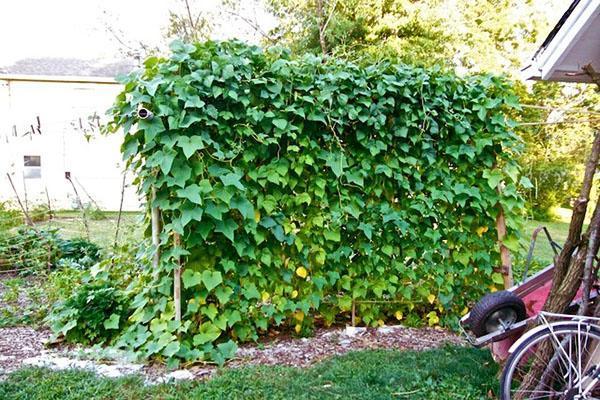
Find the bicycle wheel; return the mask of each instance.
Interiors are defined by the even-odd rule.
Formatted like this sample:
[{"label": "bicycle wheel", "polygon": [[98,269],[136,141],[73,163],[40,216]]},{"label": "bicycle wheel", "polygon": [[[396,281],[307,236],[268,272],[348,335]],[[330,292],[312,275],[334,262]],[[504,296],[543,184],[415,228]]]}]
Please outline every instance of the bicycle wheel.
[{"label": "bicycle wheel", "polygon": [[[572,323],[545,328],[537,332],[518,346],[508,359],[502,374],[500,384],[500,400],[535,399],[569,400],[590,399],[600,399],[597,394],[600,387],[594,373],[598,368],[600,361],[600,330],[595,325]],[[539,374],[529,374],[532,369],[541,366],[543,372]],[[548,350],[546,356],[538,354],[545,348]]]}]

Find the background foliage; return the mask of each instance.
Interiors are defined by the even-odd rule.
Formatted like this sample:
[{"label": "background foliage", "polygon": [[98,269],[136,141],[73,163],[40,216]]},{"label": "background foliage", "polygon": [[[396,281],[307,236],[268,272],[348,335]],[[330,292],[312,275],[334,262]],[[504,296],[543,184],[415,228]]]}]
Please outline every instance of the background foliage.
[{"label": "background foliage", "polygon": [[[431,325],[461,313],[468,300],[478,296],[500,275],[491,273],[497,261],[494,222],[498,202],[506,209],[510,229],[523,202],[517,192],[518,169],[513,160],[517,142],[504,112],[517,101],[503,81],[490,76],[463,78],[435,69],[428,70],[387,63],[362,68],[347,62],[308,56],[296,60],[278,49],[267,52],[235,42],[193,44],[174,43],[170,59],[149,58],[144,71],[129,77],[114,109],[113,129],[123,126],[126,136],[122,152],[137,174],[140,191],[147,195],[155,187],[157,196],[152,205],[163,210],[162,264],[134,300],[131,324],[120,343],[148,354],[188,359],[211,358],[219,362],[233,353],[235,345],[226,339],[252,340],[273,325],[288,325],[300,333],[310,329],[316,320],[329,324],[348,315],[353,300],[383,300],[395,303],[359,303],[358,316],[364,324],[377,325],[390,318],[416,321],[425,316]],[[173,320],[172,271],[178,258],[184,260],[183,285],[184,316],[182,325]],[[135,121],[132,117],[139,106],[149,107],[156,115],[152,120]],[[172,234],[182,235],[182,247],[173,247]],[[501,196],[496,190],[500,182],[504,186]]]}]

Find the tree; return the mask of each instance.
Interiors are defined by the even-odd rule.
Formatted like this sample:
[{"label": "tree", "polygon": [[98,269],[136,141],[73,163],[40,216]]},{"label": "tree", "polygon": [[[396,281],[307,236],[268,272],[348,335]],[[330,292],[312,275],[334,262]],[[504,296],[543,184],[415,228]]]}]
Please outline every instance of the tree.
[{"label": "tree", "polygon": [[330,54],[355,58],[366,54],[371,56],[400,58],[407,61],[414,59],[424,60],[426,52],[436,60],[442,60],[447,56],[443,44],[447,39],[442,27],[438,5],[442,1],[417,2],[413,3],[394,0],[267,0],[268,7],[281,21],[275,32],[282,42],[297,53],[308,52]]},{"label": "tree", "polygon": [[526,147],[520,160],[525,175],[531,180],[533,187],[526,193],[528,200],[528,208],[533,218],[545,220],[553,217],[552,208],[556,206],[570,207],[572,199],[576,197],[582,183],[583,169],[582,154],[589,152],[593,138],[593,122],[588,122],[596,118],[586,110],[596,101],[598,96],[589,85],[571,85],[549,82],[536,82],[528,89],[524,84],[516,84],[516,90],[524,106],[522,111],[515,116],[516,120],[524,122],[517,129],[524,141]]},{"label": "tree", "polygon": [[213,21],[209,12],[198,8],[196,4],[194,4],[194,0],[179,0],[179,9],[175,9],[169,10],[169,22],[166,34],[170,37],[177,37],[186,42],[194,42],[207,39],[212,31],[213,27]]},{"label": "tree", "polygon": [[328,53],[351,58],[369,56],[369,60],[385,57],[398,58],[403,61],[421,64],[444,64],[470,71],[505,72],[518,65],[523,55],[531,52],[540,32],[547,24],[539,4],[548,5],[546,0],[501,0],[493,2],[486,0],[431,0],[414,2],[403,0],[267,0],[268,8],[281,20],[276,32],[283,42],[298,53],[309,52]]}]

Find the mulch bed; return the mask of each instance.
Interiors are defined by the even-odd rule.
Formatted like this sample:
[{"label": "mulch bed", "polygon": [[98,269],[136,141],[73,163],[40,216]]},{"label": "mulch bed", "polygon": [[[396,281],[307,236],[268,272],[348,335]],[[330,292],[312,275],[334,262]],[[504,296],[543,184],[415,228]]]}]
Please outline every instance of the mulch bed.
[{"label": "mulch bed", "polygon": [[[247,344],[240,346],[235,358],[227,363],[227,367],[234,368],[255,365],[278,365],[298,367],[307,367],[332,356],[344,354],[353,351],[369,349],[423,350],[439,347],[444,344],[465,345],[464,340],[455,334],[442,329],[428,328],[408,328],[400,326],[394,326],[375,329],[361,329],[356,333],[340,328],[318,329],[312,338],[297,338],[289,336],[276,337],[257,344]],[[77,349],[62,347],[49,350],[43,345],[50,338],[50,332],[46,330],[36,330],[24,327],[0,328],[0,378],[24,365],[38,365],[42,362],[51,361],[56,357],[65,368],[65,358],[71,359],[74,367],[86,368],[90,367],[100,374],[110,368],[109,376],[119,376],[134,372],[143,374],[148,383],[154,383],[180,379],[205,379],[217,373],[217,367],[209,364],[204,365],[200,364],[175,372],[167,371],[164,365],[151,364],[132,369],[131,364],[114,360],[106,361],[85,361],[89,364],[83,364],[75,354]],[[53,368],[58,366],[50,363],[49,367]]]}]

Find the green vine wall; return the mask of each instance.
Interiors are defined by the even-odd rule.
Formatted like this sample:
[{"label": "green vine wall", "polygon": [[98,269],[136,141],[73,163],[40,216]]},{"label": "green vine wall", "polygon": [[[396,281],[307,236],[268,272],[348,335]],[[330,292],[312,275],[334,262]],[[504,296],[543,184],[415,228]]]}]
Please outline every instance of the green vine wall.
[{"label": "green vine wall", "polygon": [[[518,104],[505,80],[490,76],[459,77],[450,72],[383,63],[362,68],[344,61],[314,57],[292,58],[281,49],[264,50],[236,42],[189,44],[174,42],[170,58],[148,58],[142,71],[129,76],[112,112],[112,129],[124,129],[123,156],[136,173],[140,192],[147,196],[154,187],[157,195],[152,205],[161,209],[163,219],[161,264],[133,302],[133,311],[119,344],[147,354],[185,360],[210,359],[220,362],[234,354],[236,342],[253,340],[274,326],[286,327],[304,335],[315,325],[348,321],[352,302],[356,299],[358,323],[375,326],[392,320],[410,324],[448,324],[461,314],[469,302],[503,281],[494,269],[499,263],[494,222],[499,203],[504,208],[510,233],[523,204],[518,192],[518,168],[513,159],[520,143],[504,113]],[[174,321],[172,290],[174,264],[179,257],[183,262],[182,323]],[[141,106],[153,111],[154,119],[140,120],[134,116]],[[173,247],[173,233],[181,234],[182,247]],[[517,240],[510,235],[506,244],[513,247]]]}]

